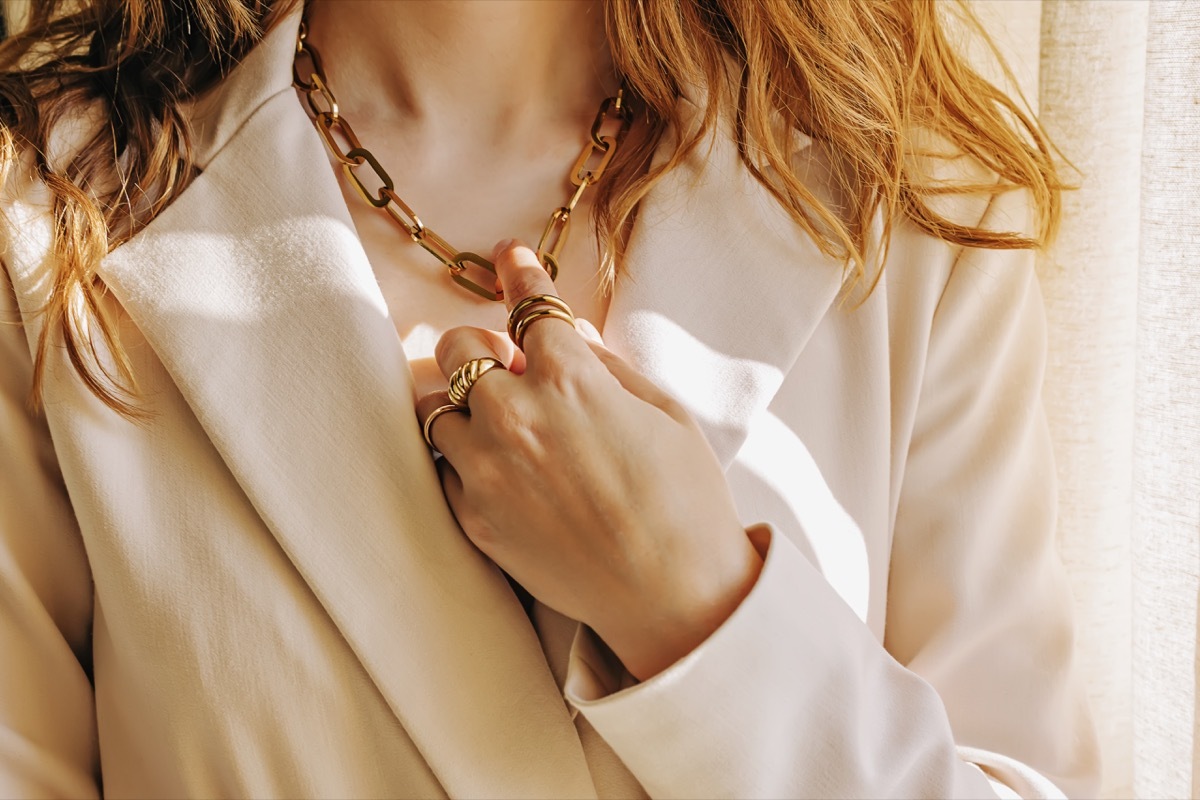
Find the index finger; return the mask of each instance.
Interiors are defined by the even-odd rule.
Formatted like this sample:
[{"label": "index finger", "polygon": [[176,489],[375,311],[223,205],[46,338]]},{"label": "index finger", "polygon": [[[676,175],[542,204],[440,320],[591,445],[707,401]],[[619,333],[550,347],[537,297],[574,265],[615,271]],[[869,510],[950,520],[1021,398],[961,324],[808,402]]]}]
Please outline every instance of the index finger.
[{"label": "index finger", "polygon": [[[539,262],[534,251],[514,239],[498,246],[494,260],[497,274],[503,290],[504,300],[510,313],[521,302],[535,294],[558,295],[553,282]],[[536,370],[538,361],[552,360],[573,361],[582,359],[593,360],[594,356],[577,330],[554,318],[547,318],[531,324],[524,336],[523,342],[528,371]]]}]

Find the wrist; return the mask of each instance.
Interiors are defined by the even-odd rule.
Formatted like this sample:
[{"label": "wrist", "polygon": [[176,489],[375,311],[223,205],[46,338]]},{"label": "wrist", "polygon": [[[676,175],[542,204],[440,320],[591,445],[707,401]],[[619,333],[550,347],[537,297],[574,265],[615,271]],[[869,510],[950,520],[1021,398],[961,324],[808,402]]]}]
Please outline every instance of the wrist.
[{"label": "wrist", "polygon": [[727,620],[750,592],[758,579],[763,563],[762,557],[743,531],[728,555],[719,561],[719,569],[695,568],[673,581],[662,581],[650,599],[640,604],[634,612],[617,615],[591,626],[635,678],[642,682],[665,670],[698,647]]}]

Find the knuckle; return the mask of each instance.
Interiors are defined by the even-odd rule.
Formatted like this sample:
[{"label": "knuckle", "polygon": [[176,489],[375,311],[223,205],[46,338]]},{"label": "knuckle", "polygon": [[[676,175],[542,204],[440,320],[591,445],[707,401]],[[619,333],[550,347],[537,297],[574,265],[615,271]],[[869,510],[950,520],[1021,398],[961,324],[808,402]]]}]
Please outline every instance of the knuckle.
[{"label": "knuckle", "polygon": [[450,335],[453,331],[448,331],[439,338],[435,344],[434,353],[435,359],[440,363],[446,359],[454,342]]},{"label": "knuckle", "polygon": [[513,277],[509,292],[510,296],[510,302],[514,305],[521,300],[532,295],[538,294],[553,293],[555,289],[541,268],[526,267],[518,271]]},{"label": "knuckle", "polygon": [[569,364],[559,357],[557,353],[544,353],[539,360],[534,378],[543,388],[559,388],[564,386],[572,379],[571,374],[572,370]]},{"label": "knuckle", "polygon": [[468,341],[474,330],[464,325],[446,330],[435,344],[434,354],[439,363],[450,356],[455,350]]},{"label": "knuckle", "polygon": [[[473,406],[472,412],[478,419],[486,420],[488,427],[501,439],[518,438],[529,425],[529,415],[522,403],[509,396],[494,392],[479,394],[478,404]],[[476,399],[473,394],[472,401]]]},{"label": "knuckle", "polygon": [[546,358],[541,364],[538,378],[543,384],[556,390],[570,398],[583,394],[598,387],[598,375],[591,365],[569,357],[564,354],[555,354],[559,357]]}]

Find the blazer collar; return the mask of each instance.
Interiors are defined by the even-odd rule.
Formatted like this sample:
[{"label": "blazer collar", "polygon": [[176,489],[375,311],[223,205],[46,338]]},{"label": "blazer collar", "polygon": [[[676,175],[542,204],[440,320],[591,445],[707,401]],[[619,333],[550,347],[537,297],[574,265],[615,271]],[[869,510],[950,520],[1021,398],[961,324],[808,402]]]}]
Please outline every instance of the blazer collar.
[{"label": "blazer collar", "polygon": [[[822,253],[741,163],[729,118],[723,118],[707,143],[698,147],[643,200],[624,272],[619,276],[602,331],[607,344],[634,362],[643,372],[679,397],[698,419],[722,463],[728,466],[745,438],[748,420],[768,403],[813,330],[839,293],[842,273],[837,264]],[[253,49],[234,72],[196,105],[193,120],[195,158],[202,169],[239,132],[253,111],[274,96],[292,92],[292,65],[303,6],[298,6]],[[811,173],[811,181],[821,193],[827,168],[824,148],[795,131],[793,155],[797,170]],[[702,85],[684,85],[679,104],[685,124],[698,124],[708,92]],[[653,158],[655,166],[668,159],[675,141],[667,135]]]},{"label": "blazer collar", "polygon": [[[625,269],[619,274],[602,333],[607,345],[681,400],[698,420],[722,464],[727,467],[740,449],[754,415],[765,409],[841,288],[842,269],[822,252],[741,162],[730,121],[722,119],[706,144],[694,149],[679,167],[669,173],[641,202]],[[793,161],[800,173],[820,183],[827,170],[822,149],[798,133]],[[688,124],[697,124],[703,106],[684,97],[681,102]],[[665,142],[654,158],[656,163],[669,158],[671,142]]]},{"label": "blazer collar", "polygon": [[212,89],[195,101],[189,111],[194,161],[202,170],[212,159],[235,135],[252,114],[270,98],[292,88],[294,54],[304,6],[301,2],[286,16],[279,21],[230,73]]},{"label": "blazer collar", "polygon": [[[410,375],[402,347],[317,135],[290,86],[297,14],[274,29],[228,78],[195,106],[195,151],[203,173],[162,215],[107,258],[100,274],[151,344],[231,471],[452,796],[594,797],[595,792],[571,718],[523,611],[499,571],[463,538],[447,508],[415,419]],[[684,162],[645,198],[603,330],[608,345],[692,408],[725,465],[737,454],[752,416],[765,407],[838,291],[841,271],[820,254],[739,162],[727,130]]]}]

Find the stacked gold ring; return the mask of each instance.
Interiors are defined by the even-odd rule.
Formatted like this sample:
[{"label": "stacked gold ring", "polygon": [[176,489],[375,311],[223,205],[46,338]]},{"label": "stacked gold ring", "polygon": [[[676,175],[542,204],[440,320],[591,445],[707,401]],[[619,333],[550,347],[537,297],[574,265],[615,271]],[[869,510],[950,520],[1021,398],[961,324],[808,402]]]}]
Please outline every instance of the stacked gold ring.
[{"label": "stacked gold ring", "polygon": [[469,394],[476,381],[485,374],[493,369],[505,369],[504,364],[497,359],[490,357],[483,357],[470,360],[455,370],[449,379],[448,396],[452,404],[462,407],[467,407]]},{"label": "stacked gold ring", "polygon": [[566,322],[574,328],[575,318],[569,306],[560,298],[554,295],[538,294],[525,298],[513,308],[508,317],[508,334],[519,349],[523,349],[523,342],[528,327],[538,319],[553,318]]}]

